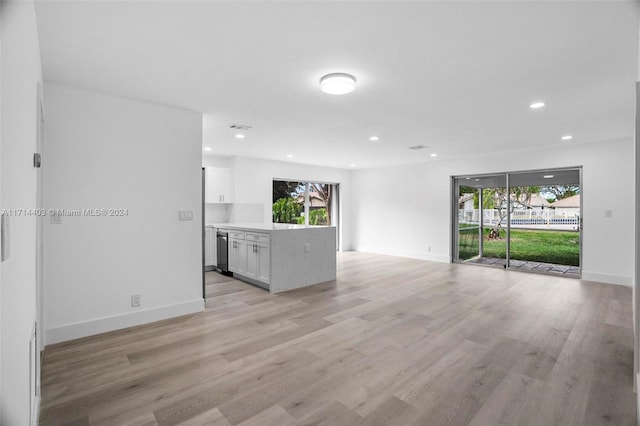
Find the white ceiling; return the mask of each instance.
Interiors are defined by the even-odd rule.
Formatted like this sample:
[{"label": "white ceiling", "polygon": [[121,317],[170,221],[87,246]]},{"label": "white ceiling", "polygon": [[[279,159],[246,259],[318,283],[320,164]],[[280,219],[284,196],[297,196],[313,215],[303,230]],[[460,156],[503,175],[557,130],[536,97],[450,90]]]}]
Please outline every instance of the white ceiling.
[{"label": "white ceiling", "polygon": [[[248,156],[343,168],[358,168],[410,163],[501,151],[615,140],[634,137],[635,89],[638,42],[638,4],[632,1],[567,2],[461,1],[360,1],[63,1],[49,0],[36,2],[36,6],[45,80],[122,96],[205,112],[204,143],[214,154]],[[356,91],[343,97],[320,93],[318,79],[330,72],[349,72],[359,79]],[[233,122],[252,126],[243,140],[234,139]],[[548,105],[542,110],[531,110],[527,105],[541,99]],[[413,152],[406,147],[424,144],[430,149]],[[571,142],[559,141],[565,133],[575,136]],[[381,137],[377,143],[368,140],[373,134]]]}]

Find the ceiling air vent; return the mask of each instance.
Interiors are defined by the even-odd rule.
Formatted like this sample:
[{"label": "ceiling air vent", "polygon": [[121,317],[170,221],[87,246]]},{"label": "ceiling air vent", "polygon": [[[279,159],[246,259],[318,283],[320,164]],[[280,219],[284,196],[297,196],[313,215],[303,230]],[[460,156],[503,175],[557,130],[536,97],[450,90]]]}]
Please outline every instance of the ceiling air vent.
[{"label": "ceiling air vent", "polygon": [[423,145],[414,145],[416,146],[412,146],[408,147],[408,149],[413,150],[420,150],[428,148],[427,146]]},{"label": "ceiling air vent", "polygon": [[245,131],[250,129],[252,127],[250,126],[239,124],[231,124],[229,127],[232,129]]}]

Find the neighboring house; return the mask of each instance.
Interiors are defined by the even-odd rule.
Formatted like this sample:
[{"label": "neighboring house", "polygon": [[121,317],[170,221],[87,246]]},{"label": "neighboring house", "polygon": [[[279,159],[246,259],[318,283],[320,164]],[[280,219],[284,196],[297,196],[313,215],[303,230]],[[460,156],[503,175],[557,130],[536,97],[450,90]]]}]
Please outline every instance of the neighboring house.
[{"label": "neighboring house", "polygon": [[513,210],[527,210],[531,209],[536,210],[543,210],[550,207],[551,205],[547,200],[538,193],[530,194],[529,201],[525,195],[521,195],[517,200],[512,194],[511,198],[514,203]]},{"label": "neighboring house", "polygon": [[459,201],[459,209],[466,211],[473,211],[474,209],[474,194],[472,193],[468,193],[460,196]]},{"label": "neighboring house", "polygon": [[545,198],[538,193],[534,194],[532,194],[530,200],[528,204],[529,207],[535,209],[545,209],[550,207],[551,205]]},{"label": "neighboring house", "polygon": [[[309,194],[309,201],[310,209],[323,208],[327,207],[324,201],[317,191],[310,191]],[[304,203],[304,193],[298,195],[297,200],[300,203]]]},{"label": "neighboring house", "polygon": [[574,216],[580,214],[580,206],[581,202],[579,194],[573,196],[557,201],[551,204],[551,207],[555,209],[555,216]]}]

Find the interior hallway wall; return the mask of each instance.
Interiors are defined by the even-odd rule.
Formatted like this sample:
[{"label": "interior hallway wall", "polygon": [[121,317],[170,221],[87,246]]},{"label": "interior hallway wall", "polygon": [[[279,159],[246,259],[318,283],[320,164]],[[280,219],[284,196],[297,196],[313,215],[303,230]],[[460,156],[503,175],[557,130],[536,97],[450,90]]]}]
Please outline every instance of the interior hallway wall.
[{"label": "interior hallway wall", "polygon": [[[36,209],[36,170],[33,166],[33,155],[36,150],[38,84],[42,82],[42,70],[34,5],[32,1],[5,1],[1,3],[0,19],[2,71],[0,76],[2,121],[1,132],[1,174],[0,205],[2,209]],[[36,217],[29,215],[14,215],[10,220],[10,257],[1,264],[0,312],[1,316],[0,337],[0,367],[1,411],[0,423],[8,426],[29,424],[31,411],[30,400],[30,343],[36,318],[36,276],[35,272],[36,252]]]},{"label": "interior hallway wall", "polygon": [[[45,83],[47,118],[45,125],[47,165],[45,176],[45,204],[48,209],[123,209],[126,213],[114,216],[63,216],[60,224],[45,223],[45,271],[48,289],[45,302],[45,317],[47,321],[47,344],[62,341],[203,310],[202,287],[201,200],[202,118],[200,113],[125,99],[61,85]],[[192,211],[193,220],[179,222],[179,210]],[[141,307],[132,307],[133,294],[141,295]]]}]

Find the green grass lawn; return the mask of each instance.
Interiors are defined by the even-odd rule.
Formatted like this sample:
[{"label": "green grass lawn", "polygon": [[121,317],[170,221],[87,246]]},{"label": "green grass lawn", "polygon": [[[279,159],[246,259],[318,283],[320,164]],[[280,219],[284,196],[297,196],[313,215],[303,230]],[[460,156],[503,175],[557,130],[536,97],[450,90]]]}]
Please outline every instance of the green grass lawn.
[{"label": "green grass lawn", "polygon": [[[564,265],[579,266],[579,232],[573,231],[558,231],[511,229],[511,259],[519,260],[544,262]],[[491,240],[487,238],[490,228],[484,228],[483,257],[506,258],[506,231],[502,229],[500,233],[501,239]],[[478,238],[477,231],[466,232],[461,228],[460,241],[460,259],[467,259],[478,254]]]}]

